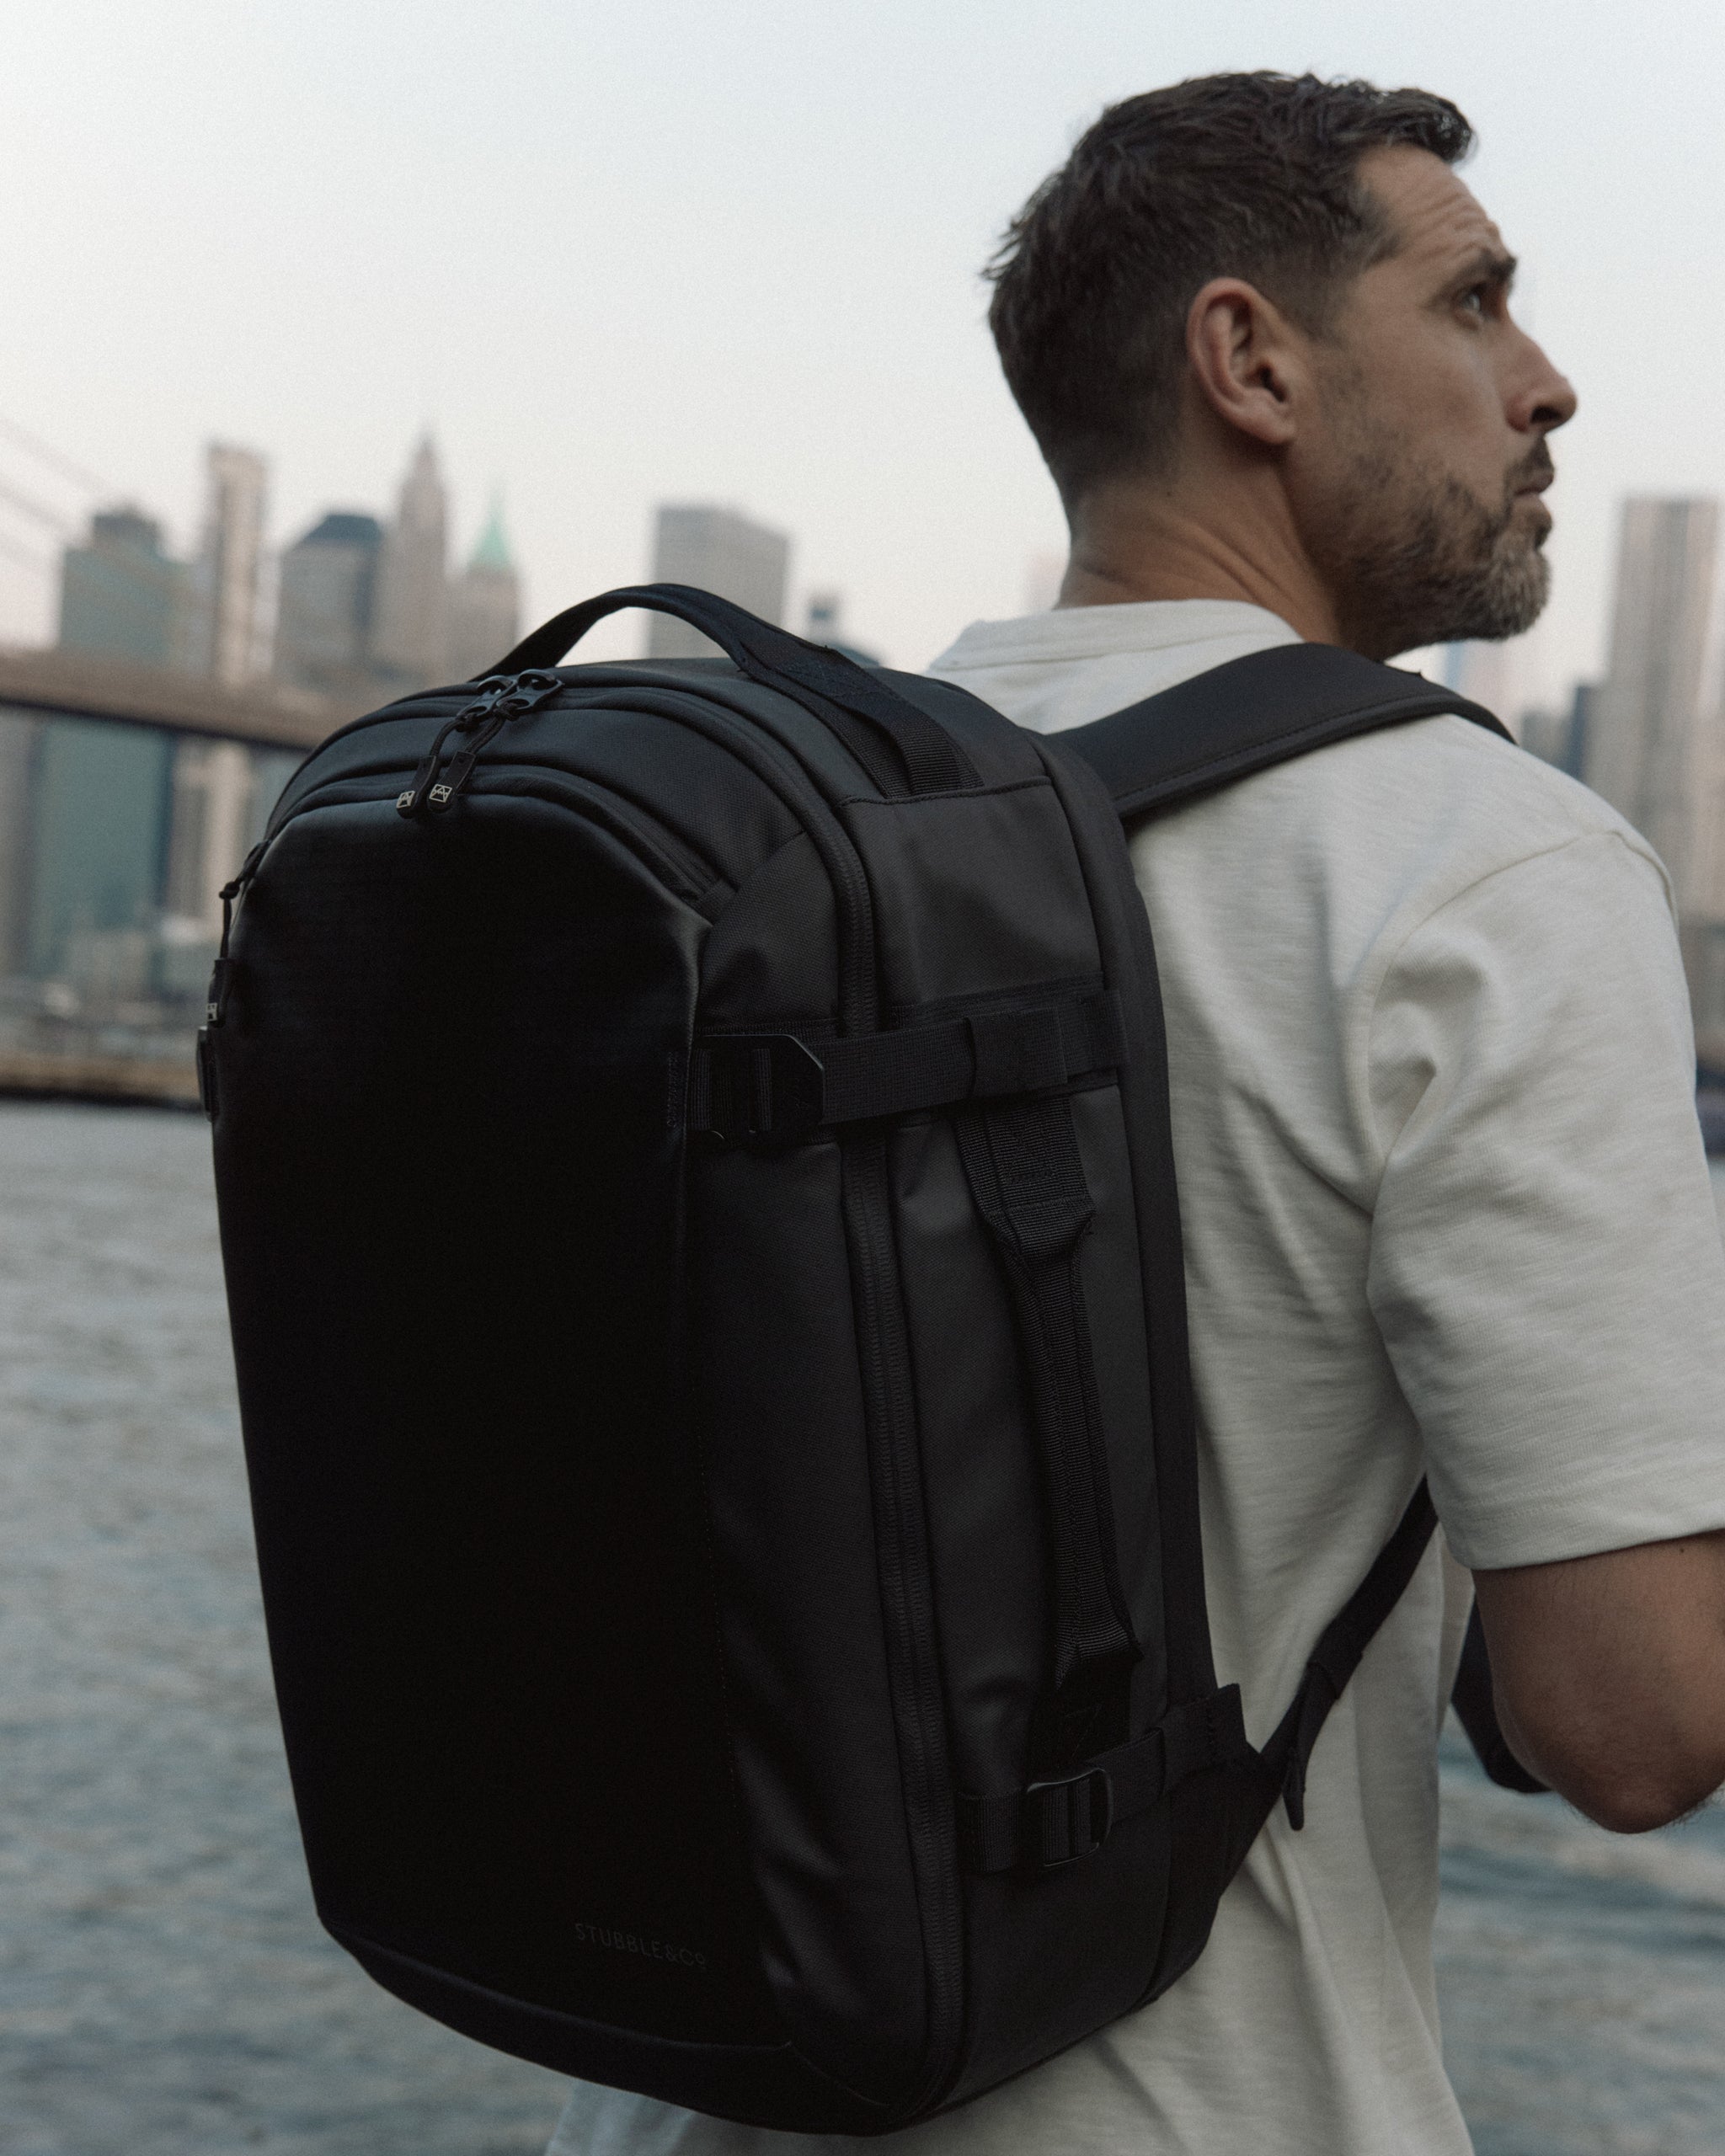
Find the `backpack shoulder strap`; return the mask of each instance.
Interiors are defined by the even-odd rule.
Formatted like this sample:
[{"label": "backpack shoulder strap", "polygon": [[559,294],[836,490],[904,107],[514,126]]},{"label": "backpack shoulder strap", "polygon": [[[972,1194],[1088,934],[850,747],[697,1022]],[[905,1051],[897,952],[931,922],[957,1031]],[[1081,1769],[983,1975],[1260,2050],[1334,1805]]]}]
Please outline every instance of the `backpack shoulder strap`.
[{"label": "backpack shoulder strap", "polygon": [[[1329,744],[1424,717],[1455,714],[1511,740],[1493,713],[1413,674],[1379,664],[1338,647],[1299,643],[1263,651],[1223,664],[1100,720],[1056,736],[1097,771],[1122,818],[1168,808]],[[1421,1481],[1391,1539],[1313,1650],[1295,1699],[1258,1757],[1261,1805],[1234,1854],[1236,1862],[1279,1794],[1295,1828],[1303,1825],[1306,1774],[1313,1748],[1331,1709],[1424,1556],[1438,1521],[1426,1485]]]},{"label": "backpack shoulder strap", "polygon": [[1509,739],[1507,730],[1491,712],[1418,676],[1335,646],[1302,643],[1278,647],[1230,661],[1099,720],[1059,734],[1060,744],[1076,750],[1103,777],[1122,817],[1168,808],[1254,772],[1336,742],[1420,718],[1456,715]]}]

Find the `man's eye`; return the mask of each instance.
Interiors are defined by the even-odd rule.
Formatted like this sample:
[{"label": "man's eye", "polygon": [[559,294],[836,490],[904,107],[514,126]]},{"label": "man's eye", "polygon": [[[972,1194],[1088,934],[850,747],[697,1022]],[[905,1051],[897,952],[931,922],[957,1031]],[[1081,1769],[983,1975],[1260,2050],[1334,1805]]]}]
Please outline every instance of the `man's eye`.
[{"label": "man's eye", "polygon": [[1487,289],[1482,285],[1470,289],[1461,295],[1460,303],[1464,310],[1482,317],[1487,312]]}]

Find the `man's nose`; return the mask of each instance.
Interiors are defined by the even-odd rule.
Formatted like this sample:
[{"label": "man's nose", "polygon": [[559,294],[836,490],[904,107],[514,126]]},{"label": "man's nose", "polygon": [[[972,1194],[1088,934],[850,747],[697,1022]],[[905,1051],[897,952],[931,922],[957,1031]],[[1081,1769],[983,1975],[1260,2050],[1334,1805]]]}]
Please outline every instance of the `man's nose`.
[{"label": "man's nose", "polygon": [[1524,334],[1522,340],[1525,349],[1508,407],[1510,423],[1517,430],[1547,433],[1567,424],[1574,416],[1579,399],[1567,379],[1556,370],[1540,347]]}]

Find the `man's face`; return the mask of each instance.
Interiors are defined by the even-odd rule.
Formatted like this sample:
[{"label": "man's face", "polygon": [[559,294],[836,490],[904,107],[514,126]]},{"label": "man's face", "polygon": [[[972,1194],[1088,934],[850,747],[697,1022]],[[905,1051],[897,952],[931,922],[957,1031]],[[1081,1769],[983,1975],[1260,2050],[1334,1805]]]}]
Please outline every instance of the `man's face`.
[{"label": "man's face", "polygon": [[1328,330],[1312,347],[1319,396],[1316,424],[1305,430],[1298,460],[1297,504],[1307,549],[1333,595],[1344,640],[1375,658],[1442,641],[1510,637],[1531,626],[1546,599],[1550,572],[1541,552],[1551,522],[1541,495],[1553,472],[1546,436],[1573,415],[1575,394],[1508,312],[1513,263],[1494,225],[1452,171],[1429,152],[1395,147],[1363,158],[1359,177],[1381,205],[1397,242],[1391,253],[1359,275],[1339,298]]}]

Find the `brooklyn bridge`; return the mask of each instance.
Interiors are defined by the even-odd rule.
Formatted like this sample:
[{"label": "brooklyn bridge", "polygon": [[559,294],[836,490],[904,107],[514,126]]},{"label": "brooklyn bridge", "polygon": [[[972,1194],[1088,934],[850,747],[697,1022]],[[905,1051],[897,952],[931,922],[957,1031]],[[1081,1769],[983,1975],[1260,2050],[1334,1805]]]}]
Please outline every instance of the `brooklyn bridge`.
[{"label": "brooklyn bridge", "polygon": [[221,925],[219,892],[262,830],[276,796],[306,750],[355,712],[334,700],[258,680],[239,688],[163,668],[75,652],[0,650],[0,1092],[195,1104],[193,1042]]}]

